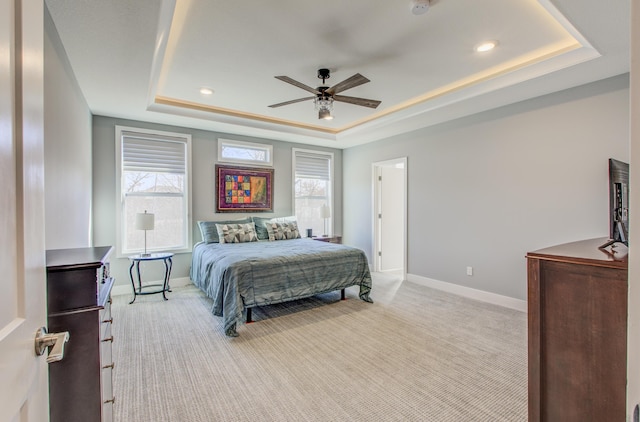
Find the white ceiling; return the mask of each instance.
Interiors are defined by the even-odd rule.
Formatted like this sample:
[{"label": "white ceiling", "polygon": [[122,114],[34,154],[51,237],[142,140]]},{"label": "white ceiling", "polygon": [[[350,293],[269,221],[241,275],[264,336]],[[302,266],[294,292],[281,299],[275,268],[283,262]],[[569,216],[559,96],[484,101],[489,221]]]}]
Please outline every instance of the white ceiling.
[{"label": "white ceiling", "polygon": [[[379,139],[514,102],[627,72],[629,68],[629,20],[630,0],[482,0],[432,0],[427,14],[412,15],[411,0],[328,0],[221,1],[207,0],[50,0],[46,2],[74,72],[93,114],[190,127],[220,132],[343,148]],[[330,68],[329,87],[359,72],[371,81],[340,94],[382,101],[377,110],[336,101],[333,121],[320,120],[311,100],[271,109],[268,105],[313,95],[273,77],[282,74],[314,88],[323,84],[316,76],[317,68]],[[485,40],[498,40],[498,46],[490,53],[476,53],[473,46]],[[215,90],[210,97],[198,93],[202,86]]]}]

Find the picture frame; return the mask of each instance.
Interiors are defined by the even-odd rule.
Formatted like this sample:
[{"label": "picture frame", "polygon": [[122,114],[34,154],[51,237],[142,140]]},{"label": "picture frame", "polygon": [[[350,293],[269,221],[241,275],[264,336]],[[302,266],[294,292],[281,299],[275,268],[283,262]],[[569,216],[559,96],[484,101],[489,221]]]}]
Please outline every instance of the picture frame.
[{"label": "picture frame", "polygon": [[271,168],[261,168],[221,165],[215,165],[216,181],[216,212],[273,212],[273,180],[274,170]]}]

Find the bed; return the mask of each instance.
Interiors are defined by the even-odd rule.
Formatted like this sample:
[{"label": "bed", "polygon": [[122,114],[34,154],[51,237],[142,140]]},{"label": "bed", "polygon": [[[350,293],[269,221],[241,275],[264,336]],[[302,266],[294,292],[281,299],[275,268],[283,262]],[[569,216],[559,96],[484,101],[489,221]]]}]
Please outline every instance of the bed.
[{"label": "bed", "polygon": [[191,279],[213,302],[212,313],[223,318],[225,334],[229,336],[237,336],[236,326],[243,321],[243,314],[255,307],[291,301],[356,285],[359,286],[359,298],[371,303],[370,294],[372,282],[366,256],[361,250],[343,245],[317,241],[307,238],[274,241],[264,240],[241,243],[197,243],[194,247],[192,256]]}]

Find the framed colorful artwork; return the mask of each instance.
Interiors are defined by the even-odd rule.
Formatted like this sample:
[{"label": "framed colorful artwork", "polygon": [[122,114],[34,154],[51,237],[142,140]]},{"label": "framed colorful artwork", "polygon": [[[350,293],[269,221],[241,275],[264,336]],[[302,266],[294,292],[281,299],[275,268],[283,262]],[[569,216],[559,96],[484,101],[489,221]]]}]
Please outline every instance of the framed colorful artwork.
[{"label": "framed colorful artwork", "polygon": [[269,212],[273,211],[273,169],[229,166],[223,165],[215,165],[216,172],[217,212]]}]

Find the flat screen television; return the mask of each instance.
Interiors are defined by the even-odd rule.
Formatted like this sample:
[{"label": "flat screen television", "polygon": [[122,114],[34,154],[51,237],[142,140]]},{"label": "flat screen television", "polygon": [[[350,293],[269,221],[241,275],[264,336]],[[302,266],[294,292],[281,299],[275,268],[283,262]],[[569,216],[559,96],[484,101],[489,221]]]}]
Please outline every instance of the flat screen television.
[{"label": "flat screen television", "polygon": [[613,159],[609,159],[609,236],[610,240],[601,247],[607,247],[616,243],[622,243],[628,246],[629,212],[629,164]]}]

